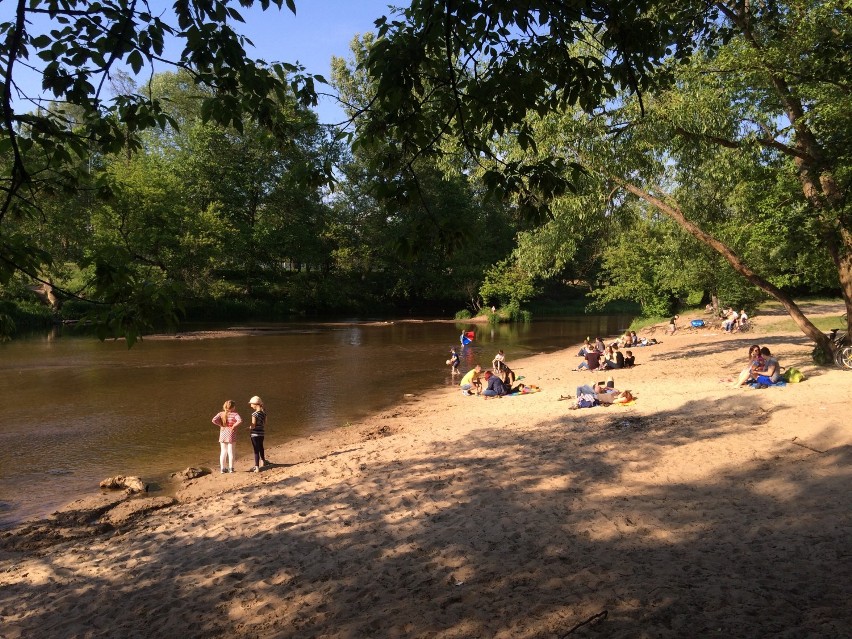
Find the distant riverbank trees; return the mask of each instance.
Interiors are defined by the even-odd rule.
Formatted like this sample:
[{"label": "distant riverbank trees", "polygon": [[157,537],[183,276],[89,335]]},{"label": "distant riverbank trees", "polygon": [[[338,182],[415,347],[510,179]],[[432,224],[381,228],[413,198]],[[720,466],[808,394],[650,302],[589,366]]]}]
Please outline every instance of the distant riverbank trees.
[{"label": "distant riverbank trees", "polygon": [[[513,2],[414,3],[353,43],[352,60],[334,60],[331,82],[355,125],[354,132],[322,126],[313,112],[317,80],[296,65],[272,65],[248,59],[229,12],[236,2],[197,0],[175,5],[174,28],[128,4],[115,14],[74,1],[60,15],[72,27],[35,34],[23,28],[48,2],[20,3],[14,20],[3,24],[0,56],[4,63],[0,232],[0,299],[70,317],[89,312],[105,336],[135,335],[178,319],[278,319],[293,314],[438,313],[521,306],[560,286],[576,286],[602,305],[620,300],[637,301],[645,314],[662,314],[703,298],[738,305],[769,295],[780,301],[810,339],[828,349],[827,339],[794,304],[793,293],[839,292],[852,310],[852,241],[849,194],[852,117],[848,108],[851,16],[841,0],[796,0],[782,3],[688,2],[581,3]],[[56,98],[26,112],[13,104],[14,72],[26,57],[43,59],[44,85]],[[119,60],[135,72],[161,56],[164,36],[183,38],[186,46],[171,72],[152,74],[141,87],[113,67]],[[0,309],[0,332],[10,332],[12,315]]]},{"label": "distant riverbank trees", "polygon": [[[39,266],[39,279],[62,301],[55,310],[59,318],[91,317],[112,331],[142,318],[114,316],[117,306],[105,304],[110,286],[122,283],[136,296],[158,296],[139,300],[162,313],[145,319],[150,330],[163,328],[175,315],[187,320],[280,319],[302,314],[435,313],[452,314],[466,303],[470,281],[479,282],[488,266],[510,252],[515,230],[501,202],[485,204],[470,181],[460,176],[447,180],[438,168],[427,163],[418,168],[419,192],[408,201],[383,199],[375,187],[383,181],[379,170],[327,134],[312,112],[292,98],[279,104],[278,127],[271,130],[253,121],[243,122],[240,129],[203,120],[201,110],[208,88],[196,86],[186,72],[155,74],[147,88],[173,124],[139,133],[139,148],[132,153],[100,154],[91,158],[75,190],[66,193],[40,192],[31,203],[39,214],[4,220],[5,232],[37,240],[51,251],[52,261]],[[6,297],[37,300],[33,278],[20,269],[2,285]],[[331,165],[340,167],[333,189],[326,177]]]}]

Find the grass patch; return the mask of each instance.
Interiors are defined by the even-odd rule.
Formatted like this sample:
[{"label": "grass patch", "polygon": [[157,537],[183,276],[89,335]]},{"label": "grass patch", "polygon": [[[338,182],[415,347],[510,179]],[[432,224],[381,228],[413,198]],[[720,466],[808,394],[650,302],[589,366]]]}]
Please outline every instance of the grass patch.
[{"label": "grass patch", "polygon": [[[835,328],[844,329],[846,325],[842,312],[834,313],[835,309],[844,307],[843,299],[831,298],[808,298],[795,300],[803,312],[818,329],[826,333]],[[781,304],[773,299],[758,305],[754,311],[750,312],[754,333],[767,334],[800,331],[799,327],[786,313]],[[654,316],[650,317],[635,317],[628,330],[638,331],[653,325],[668,324],[670,316]],[[678,326],[682,328],[688,327],[689,319],[711,319],[702,306],[680,310]]]},{"label": "grass patch", "polygon": [[[845,329],[846,323],[842,311],[835,313],[835,308],[845,309],[843,300],[836,298],[807,298],[805,299],[797,299],[796,303],[809,320],[821,331],[827,333],[836,328]],[[756,332],[763,334],[786,332],[797,332],[801,330],[779,302],[772,299],[759,305],[753,315],[756,319],[754,326]],[[772,311],[772,315],[767,314]]]},{"label": "grass patch", "polygon": [[647,327],[663,323],[668,323],[670,317],[651,316],[653,317],[640,317],[634,318],[627,330],[638,331]]},{"label": "grass patch", "polygon": [[[797,324],[790,318],[774,320],[770,323],[760,322],[756,325],[758,332],[764,333],[781,332],[795,332],[800,330]],[[846,324],[841,315],[836,316],[816,317],[809,317],[810,321],[821,331],[828,333],[832,329],[837,328],[841,329],[845,328]]]}]

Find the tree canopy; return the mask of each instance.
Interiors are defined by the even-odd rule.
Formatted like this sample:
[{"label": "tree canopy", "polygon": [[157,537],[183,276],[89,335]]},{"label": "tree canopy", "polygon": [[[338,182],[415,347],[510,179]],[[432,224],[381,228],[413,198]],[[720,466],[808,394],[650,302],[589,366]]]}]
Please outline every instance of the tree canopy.
[{"label": "tree canopy", "polygon": [[[813,245],[801,249],[829,258],[848,310],[852,310],[852,237],[850,225],[848,137],[852,131],[847,110],[851,12],[843,1],[797,0],[777,3],[705,2],[670,3],[647,1],[625,3],[461,2],[414,2],[396,18],[379,22],[379,37],[365,66],[378,79],[375,115],[361,130],[367,140],[380,130],[394,130],[408,159],[440,151],[446,137],[457,141],[481,168],[483,181],[495,194],[512,194],[520,206],[535,212],[552,211],[551,202],[578,188],[577,169],[598,173],[616,188],[676,222],[680,228],[719,255],[746,280],[780,301],[806,334],[826,349],[828,338],[807,320],[789,294],[749,264],[761,262],[746,244],[736,249],[737,238],[719,240],[699,198],[692,197],[699,181],[709,188],[715,158],[724,162],[725,150],[746,157],[752,167],[771,167],[777,184],[785,174],[798,182],[799,199],[790,208]],[[572,113],[579,135],[558,145],[535,131],[539,119]],[[726,216],[750,214],[755,203],[734,192],[721,209]],[[505,153],[507,138],[519,151]],[[591,141],[586,124],[599,135]]]},{"label": "tree canopy", "polygon": [[[240,296],[281,310],[351,308],[391,300],[397,307],[421,303],[518,304],[549,280],[586,283],[600,303],[632,296],[650,313],[700,293],[746,302],[763,293],[779,300],[806,334],[825,350],[831,345],[792,300],[793,291],[839,289],[852,310],[852,242],[849,195],[852,116],[848,110],[851,12],[843,0],[794,0],[772,3],[636,0],[631,2],[418,0],[377,20],[375,32],[353,41],[352,60],[335,60],[332,82],[356,126],[350,137],[321,127],[311,110],[321,78],[296,65],[250,59],[247,40],[239,34],[239,7],[284,8],[284,1],[180,0],[168,14],[155,15],[144,1],[35,0],[17,3],[13,18],[0,25],[0,92],[4,113],[0,128],[0,286],[26,288],[21,275],[100,306],[101,336],[138,333],[185,305]],[[27,68],[40,76],[43,93],[28,96],[18,78]],[[181,43],[177,55],[167,56],[170,40]]]},{"label": "tree canopy", "polygon": [[[0,99],[3,115],[0,125],[0,155],[4,159],[0,181],[0,284],[20,270],[35,278],[55,260],[52,249],[37,238],[16,232],[7,222],[10,217],[38,216],[42,197],[79,191],[83,184],[89,189],[90,163],[105,155],[141,150],[141,133],[152,128],[166,129],[177,125],[162,100],[151,92],[150,87],[118,86],[122,70],[128,69],[137,74],[163,67],[184,70],[193,85],[204,89],[199,106],[203,120],[242,131],[248,120],[273,129],[281,125],[281,103],[294,98],[303,105],[316,104],[314,78],[297,65],[254,60],[245,51],[250,43],[234,27],[243,21],[237,6],[283,7],[285,0],[177,0],[170,13],[156,14],[147,2],[136,0],[38,0],[16,3],[11,19],[0,24]],[[123,269],[95,256],[95,289],[101,293],[90,297],[111,303],[132,301],[139,287],[126,280]],[[160,310],[136,306],[123,316],[114,318],[115,328],[136,334],[135,324],[150,312],[160,314]],[[39,76],[40,88],[34,95],[20,79],[27,74]],[[180,42],[176,56],[168,57],[166,43]],[[295,13],[294,1],[286,0],[287,7]]]}]

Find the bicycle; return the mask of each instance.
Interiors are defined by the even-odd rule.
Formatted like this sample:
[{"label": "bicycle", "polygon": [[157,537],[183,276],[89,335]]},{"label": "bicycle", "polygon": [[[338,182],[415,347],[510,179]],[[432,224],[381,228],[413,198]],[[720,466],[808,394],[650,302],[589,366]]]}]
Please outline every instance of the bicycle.
[{"label": "bicycle", "polygon": [[839,329],[832,329],[829,336],[833,346],[834,358],[835,363],[839,368],[847,370],[852,370],[852,345],[850,345],[847,331]]}]

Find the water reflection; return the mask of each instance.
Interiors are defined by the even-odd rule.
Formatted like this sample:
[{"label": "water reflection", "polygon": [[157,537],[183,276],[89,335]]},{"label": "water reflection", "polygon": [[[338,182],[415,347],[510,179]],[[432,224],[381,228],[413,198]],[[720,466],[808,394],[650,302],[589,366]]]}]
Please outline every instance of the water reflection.
[{"label": "water reflection", "polygon": [[[407,393],[422,394],[432,388],[457,384],[444,362],[462,330],[474,329],[478,334],[472,345],[460,350],[462,373],[477,363],[488,366],[498,349],[503,349],[510,364],[525,355],[574,347],[588,335],[613,335],[623,330],[629,320],[622,317],[588,317],[491,327],[449,323],[411,322],[363,324],[286,324],[266,326],[252,334],[216,339],[147,339],[129,350],[123,342],[99,342],[95,339],[57,335],[30,337],[0,345],[0,400],[6,408],[0,430],[0,523],[45,513],[85,491],[95,491],[100,480],[114,474],[134,474],[160,481],[170,472],[191,465],[213,466],[218,455],[217,430],[209,421],[226,399],[233,399],[244,419],[249,416],[248,398],[256,394],[264,398],[269,415],[267,441],[270,447],[317,430],[338,427],[398,402]],[[238,456],[247,456],[251,449],[244,432],[236,447]]]}]

